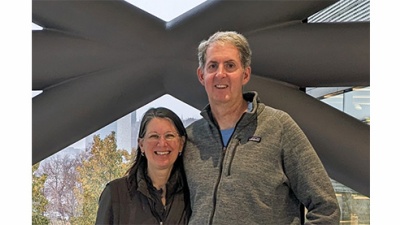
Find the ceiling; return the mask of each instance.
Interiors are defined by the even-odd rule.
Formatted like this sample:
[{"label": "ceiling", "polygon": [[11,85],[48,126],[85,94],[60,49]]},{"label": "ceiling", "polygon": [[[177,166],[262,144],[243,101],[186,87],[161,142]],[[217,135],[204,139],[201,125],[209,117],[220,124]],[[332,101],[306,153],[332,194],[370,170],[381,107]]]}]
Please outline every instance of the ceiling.
[{"label": "ceiling", "polygon": [[64,1],[32,0],[32,22],[44,28],[32,31],[32,90],[44,91],[32,99],[32,164],[36,163],[74,143],[110,123],[165,94],[169,94],[200,110],[208,103],[205,91],[197,80],[196,71],[198,64],[196,56],[199,42],[219,30],[235,30],[247,36],[253,52],[251,81],[245,86],[245,90],[257,90],[263,103],[289,112],[306,133],[332,178],[369,197],[370,187],[370,155],[370,127],[363,123],[313,98],[301,91],[304,87],[325,87],[370,86],[370,22],[330,23],[305,23],[306,18],[333,4],[337,0],[276,1],[207,1],[169,22],[164,21],[124,1]]}]

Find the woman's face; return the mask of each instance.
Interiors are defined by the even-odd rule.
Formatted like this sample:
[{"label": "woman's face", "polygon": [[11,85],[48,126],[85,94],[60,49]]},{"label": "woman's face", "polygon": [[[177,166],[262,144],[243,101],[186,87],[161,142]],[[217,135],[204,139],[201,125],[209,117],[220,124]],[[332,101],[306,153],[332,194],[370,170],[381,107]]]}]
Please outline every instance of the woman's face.
[{"label": "woman's face", "polygon": [[154,169],[158,170],[167,169],[171,169],[178,156],[179,152],[181,152],[183,148],[184,142],[184,138],[179,136],[176,128],[173,123],[169,119],[161,118],[153,118],[147,125],[146,132],[143,138],[139,139],[139,145],[142,151],[145,155],[147,159],[149,169]]}]

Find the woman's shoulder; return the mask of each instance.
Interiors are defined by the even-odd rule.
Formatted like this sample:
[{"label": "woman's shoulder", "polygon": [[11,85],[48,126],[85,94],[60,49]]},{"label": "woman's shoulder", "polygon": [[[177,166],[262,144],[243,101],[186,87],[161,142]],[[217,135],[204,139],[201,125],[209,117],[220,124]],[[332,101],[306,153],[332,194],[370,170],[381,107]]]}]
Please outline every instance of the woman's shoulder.
[{"label": "woman's shoulder", "polygon": [[122,177],[115,179],[111,181],[106,184],[106,188],[108,188],[112,190],[118,190],[120,191],[127,190],[128,186],[128,180],[126,176]]},{"label": "woman's shoulder", "polygon": [[106,184],[104,191],[106,194],[104,195],[109,195],[112,199],[117,200],[115,199],[125,198],[130,195],[129,194],[128,181],[127,177],[120,177],[122,178],[118,178],[111,181]]},{"label": "woman's shoulder", "polygon": [[116,185],[122,184],[127,182],[127,177],[125,176],[123,177],[117,178],[107,183],[110,184],[115,184],[113,185],[118,184]]}]

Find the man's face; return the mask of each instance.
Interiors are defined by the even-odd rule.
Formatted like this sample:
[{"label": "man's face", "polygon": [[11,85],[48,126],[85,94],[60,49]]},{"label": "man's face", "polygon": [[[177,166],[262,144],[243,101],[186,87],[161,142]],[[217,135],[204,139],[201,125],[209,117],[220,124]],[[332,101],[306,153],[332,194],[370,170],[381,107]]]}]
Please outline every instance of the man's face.
[{"label": "man's face", "polygon": [[237,101],[242,99],[242,88],[249,80],[251,71],[250,67],[244,69],[241,63],[239,52],[236,47],[230,44],[216,43],[212,43],[208,48],[206,52],[206,60],[204,70],[200,68],[197,70],[198,78],[201,83],[205,88],[210,102],[219,103],[225,103],[231,101]]}]

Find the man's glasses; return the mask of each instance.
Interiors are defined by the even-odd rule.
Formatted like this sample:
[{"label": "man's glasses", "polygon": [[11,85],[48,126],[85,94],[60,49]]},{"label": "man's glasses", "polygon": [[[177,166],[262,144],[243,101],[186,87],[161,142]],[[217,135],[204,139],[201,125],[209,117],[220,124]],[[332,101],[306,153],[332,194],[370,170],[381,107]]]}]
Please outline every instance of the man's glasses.
[{"label": "man's glasses", "polygon": [[179,134],[174,132],[168,132],[162,135],[157,133],[150,133],[145,135],[145,138],[148,142],[153,143],[157,143],[162,139],[160,138],[164,138],[165,141],[169,143],[178,140],[179,136]]}]

